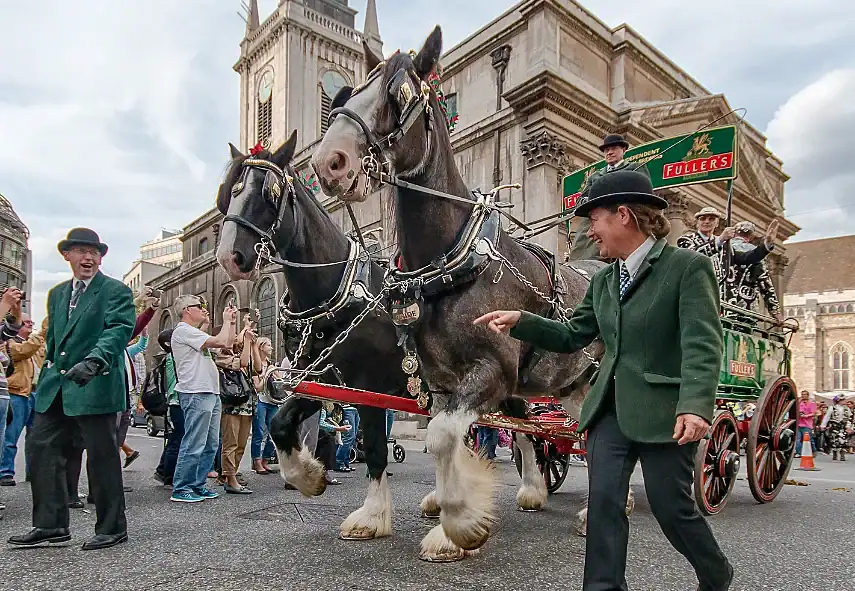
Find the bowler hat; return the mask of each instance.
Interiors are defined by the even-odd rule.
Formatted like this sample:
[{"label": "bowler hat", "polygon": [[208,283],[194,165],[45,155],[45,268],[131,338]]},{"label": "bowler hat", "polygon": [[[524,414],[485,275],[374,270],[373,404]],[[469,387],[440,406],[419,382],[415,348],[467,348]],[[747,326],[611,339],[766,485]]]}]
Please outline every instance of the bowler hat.
[{"label": "bowler hat", "polygon": [[68,233],[67,238],[58,243],[58,249],[60,253],[64,253],[73,247],[78,245],[89,246],[95,246],[103,257],[108,251],[108,246],[100,241],[98,234],[92,230],[87,228],[73,228]]},{"label": "bowler hat", "polygon": [[722,213],[714,207],[707,206],[698,211],[694,216],[696,219],[705,216],[712,216],[716,217],[720,219],[723,217]]},{"label": "bowler hat", "polygon": [[756,229],[755,225],[749,221],[743,221],[735,224],[734,228],[737,233],[753,235]]},{"label": "bowler hat", "polygon": [[625,140],[623,136],[619,134],[608,134],[604,139],[602,145],[598,146],[601,151],[610,146],[621,146],[625,149],[629,149],[629,143]]},{"label": "bowler hat", "polygon": [[587,196],[580,199],[575,210],[575,216],[587,217],[592,210],[598,207],[634,203],[644,204],[659,209],[664,209],[668,207],[667,201],[653,193],[653,187],[649,177],[642,173],[633,170],[623,169],[602,176],[594,182]]}]

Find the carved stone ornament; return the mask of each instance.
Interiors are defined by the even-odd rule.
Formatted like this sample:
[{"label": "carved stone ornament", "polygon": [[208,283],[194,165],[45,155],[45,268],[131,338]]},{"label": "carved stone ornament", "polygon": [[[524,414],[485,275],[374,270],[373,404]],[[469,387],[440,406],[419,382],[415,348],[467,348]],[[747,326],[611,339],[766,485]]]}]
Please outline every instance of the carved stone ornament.
[{"label": "carved stone ornament", "polygon": [[530,170],[542,164],[548,164],[560,170],[564,167],[567,159],[567,143],[546,131],[544,131],[534,137],[520,142],[520,149],[523,155],[526,159],[526,169]]}]

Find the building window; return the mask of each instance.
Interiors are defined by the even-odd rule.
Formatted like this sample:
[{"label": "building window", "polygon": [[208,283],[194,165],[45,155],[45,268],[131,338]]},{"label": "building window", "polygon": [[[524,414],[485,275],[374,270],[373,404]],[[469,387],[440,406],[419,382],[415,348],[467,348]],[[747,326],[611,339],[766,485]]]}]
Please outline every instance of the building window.
[{"label": "building window", "polygon": [[275,345],[276,311],[276,302],[275,287],[273,281],[269,278],[264,278],[259,285],[256,294],[256,305],[259,312],[258,331],[258,335],[270,338]]},{"label": "building window", "polygon": [[850,390],[850,381],[851,353],[847,345],[843,343],[839,343],[832,348],[832,354],[833,390]]},{"label": "building window", "polygon": [[329,124],[329,117],[331,109],[331,104],[333,99],[341,88],[347,85],[347,80],[342,74],[334,70],[329,70],[322,75],[320,85],[320,118],[320,133],[322,137],[328,128]]},{"label": "building window", "polygon": [[200,239],[199,244],[199,253],[200,255],[208,251],[208,241],[207,237],[204,237]]},{"label": "building window", "polygon": [[819,309],[822,314],[826,314],[830,311],[829,310],[828,306],[823,306]]},{"label": "building window", "polygon": [[846,311],[847,313],[851,313],[855,312],[855,305],[851,304],[849,304],[848,306],[847,304]]}]

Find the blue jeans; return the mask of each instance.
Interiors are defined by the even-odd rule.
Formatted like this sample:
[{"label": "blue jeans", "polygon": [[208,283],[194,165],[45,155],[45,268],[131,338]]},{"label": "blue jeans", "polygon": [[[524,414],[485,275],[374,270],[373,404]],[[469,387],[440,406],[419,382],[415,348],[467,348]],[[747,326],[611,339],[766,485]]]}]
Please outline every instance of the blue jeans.
[{"label": "blue jeans", "polygon": [[343,424],[350,424],[352,428],[348,431],[342,433],[342,445],[339,446],[336,453],[336,465],[340,467],[344,466],[348,467],[350,463],[350,453],[356,440],[360,419],[358,412],[355,408],[348,408],[343,410]]},{"label": "blue jeans", "polygon": [[[0,441],[5,440],[6,428],[6,424],[8,411],[10,404],[10,399],[5,397],[0,399]],[[2,365],[0,365],[0,370],[2,370]],[[0,455],[2,455],[1,451]]]},{"label": "blue jeans", "polygon": [[485,449],[487,459],[494,459],[496,456],[496,450],[498,443],[498,430],[490,427],[478,426],[477,433],[478,445],[479,451]]},{"label": "blue jeans", "polygon": [[173,494],[188,493],[197,493],[204,488],[219,445],[220,435],[221,401],[219,396],[212,393],[191,394],[179,393],[179,401],[184,417],[184,435],[181,442],[173,482]]},{"label": "blue jeans", "polygon": [[[0,464],[0,477],[15,477],[15,462],[17,451],[17,443],[25,427],[30,430],[33,424],[35,399],[33,395],[23,396],[11,394],[9,401],[13,416],[12,421],[5,430],[5,437],[1,439],[3,446],[0,452],[1,459]],[[29,472],[29,462],[25,471]]]},{"label": "blue jeans", "polygon": [[259,400],[257,405],[255,414],[253,418],[251,446],[251,456],[253,460],[264,458],[268,458],[272,456],[272,446],[269,435],[271,422],[279,407],[278,405],[263,402]]},{"label": "blue jeans", "polygon": [[813,455],[815,456],[817,451],[813,428],[800,426],[798,428],[798,434],[795,452],[796,455],[801,455],[802,451],[802,442],[804,433],[809,433]]},{"label": "blue jeans", "polygon": [[392,428],[395,418],[395,411],[391,409],[386,409],[386,436],[387,440],[391,438],[391,432]]}]

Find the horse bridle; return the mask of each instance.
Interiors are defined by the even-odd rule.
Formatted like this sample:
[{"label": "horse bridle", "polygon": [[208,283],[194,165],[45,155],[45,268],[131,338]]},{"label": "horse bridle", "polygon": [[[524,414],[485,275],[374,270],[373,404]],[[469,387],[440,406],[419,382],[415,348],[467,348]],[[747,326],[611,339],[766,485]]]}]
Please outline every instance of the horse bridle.
[{"label": "horse bridle", "polygon": [[[387,183],[395,185],[397,180],[391,173],[391,164],[385,153],[403,139],[410,130],[420,119],[424,118],[427,131],[432,131],[432,115],[433,109],[430,103],[430,86],[424,81],[420,79],[420,89],[416,91],[410,71],[403,68],[393,76],[386,88],[387,94],[392,95],[393,89],[398,88],[394,95],[400,111],[396,127],[387,135],[379,138],[358,113],[344,106],[333,109],[330,113],[328,121],[330,125],[336,116],[344,115],[358,126],[367,140],[368,152],[362,159],[360,171],[368,177],[363,196],[367,196],[371,191],[371,179],[377,180],[380,185]],[[364,84],[351,90],[348,100],[371,84],[382,72],[385,62],[381,62],[374,69]],[[428,133],[428,148],[426,154],[430,151],[430,134]]]}]

